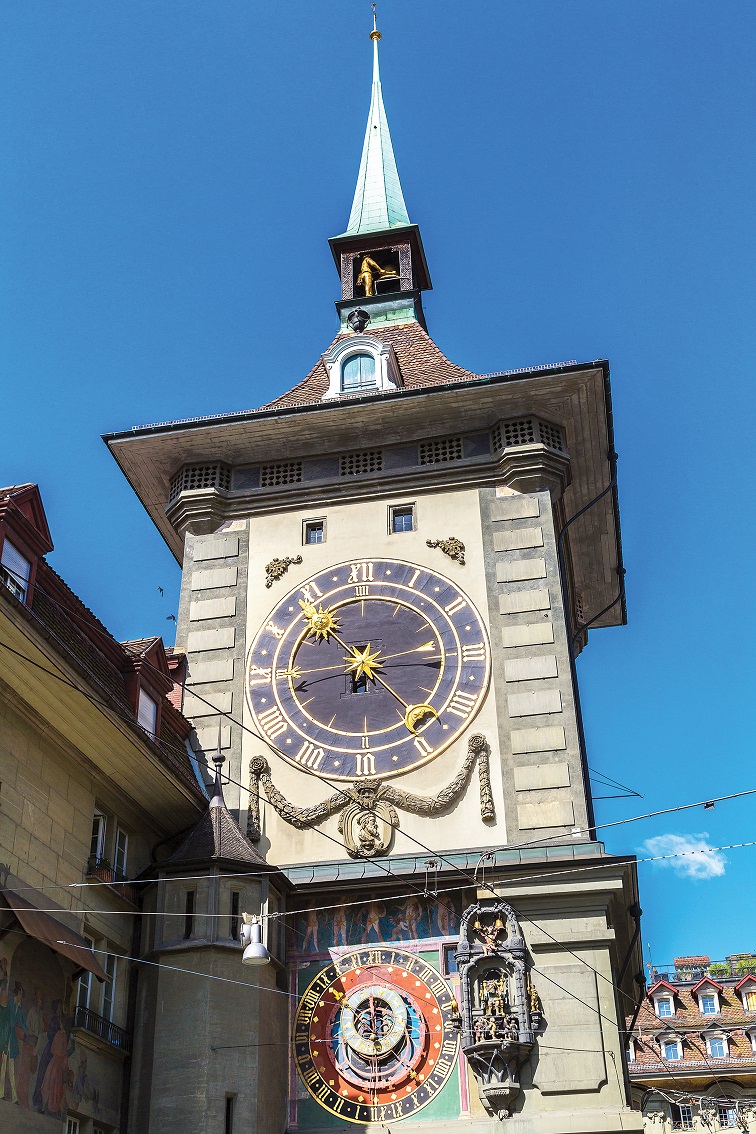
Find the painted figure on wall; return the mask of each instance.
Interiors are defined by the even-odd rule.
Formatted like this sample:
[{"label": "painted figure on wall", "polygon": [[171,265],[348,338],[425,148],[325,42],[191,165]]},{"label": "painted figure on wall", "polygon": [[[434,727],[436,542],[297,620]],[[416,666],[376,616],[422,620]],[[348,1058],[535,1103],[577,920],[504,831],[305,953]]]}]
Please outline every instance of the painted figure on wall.
[{"label": "painted figure on wall", "polygon": [[309,906],[295,913],[289,939],[289,950],[296,955],[324,953],[331,948],[381,942],[415,941],[436,938],[453,938],[459,929],[461,904],[458,894],[436,898],[420,894],[396,899],[383,898],[361,903],[354,901],[354,895],[325,895],[318,901],[319,911]]}]

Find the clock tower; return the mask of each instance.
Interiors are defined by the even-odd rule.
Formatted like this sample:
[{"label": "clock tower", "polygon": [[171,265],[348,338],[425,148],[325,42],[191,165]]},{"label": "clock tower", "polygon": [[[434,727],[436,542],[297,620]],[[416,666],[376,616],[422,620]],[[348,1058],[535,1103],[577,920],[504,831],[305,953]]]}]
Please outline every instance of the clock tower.
[{"label": "clock tower", "polygon": [[258,851],[289,879],[286,909],[260,909],[268,942],[285,939],[273,961],[286,996],[273,997],[259,1017],[289,1028],[289,1046],[262,1043],[258,1066],[271,1100],[255,1122],[260,1134],[399,1124],[433,1130],[452,1120],[476,1134],[506,1120],[518,1134],[642,1130],[641,1116],[630,1112],[622,1023],[639,995],[638,901],[634,863],[608,854],[595,834],[575,664],[592,631],[626,621],[608,364],[571,362],[477,375],[449,361],[427,333],[421,294],[432,286],[420,233],[406,210],[384,106],[374,25],[372,95],[356,190],[346,231],[329,241],[340,279],[337,335],[299,384],[256,411],[149,426],[106,437],[108,446],[184,569],[176,641],[189,666],[182,710],[194,723],[193,745],[201,761],[220,743],[227,758],[226,804]]}]

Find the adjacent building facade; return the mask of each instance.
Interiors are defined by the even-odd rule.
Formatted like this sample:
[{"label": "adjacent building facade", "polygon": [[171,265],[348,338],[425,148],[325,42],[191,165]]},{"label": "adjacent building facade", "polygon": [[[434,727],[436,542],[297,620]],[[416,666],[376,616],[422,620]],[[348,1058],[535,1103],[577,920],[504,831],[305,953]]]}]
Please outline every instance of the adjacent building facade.
[{"label": "adjacent building facade", "polygon": [[676,958],[673,970],[661,972],[654,969],[646,998],[636,1018],[628,1017],[628,1062],[634,1101],[648,1122],[663,1129],[709,1131],[720,1129],[749,1129],[756,1117],[756,956],[741,953],[713,963],[708,956]]}]

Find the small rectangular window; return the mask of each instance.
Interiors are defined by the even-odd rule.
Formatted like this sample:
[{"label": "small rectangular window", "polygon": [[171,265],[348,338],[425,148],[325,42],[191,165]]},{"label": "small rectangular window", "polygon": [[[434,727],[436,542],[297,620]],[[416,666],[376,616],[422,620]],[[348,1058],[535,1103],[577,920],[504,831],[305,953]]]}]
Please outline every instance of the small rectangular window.
[{"label": "small rectangular window", "polygon": [[233,939],[239,939],[240,919],[240,892],[233,890],[231,896],[230,937]]},{"label": "small rectangular window", "polygon": [[224,1134],[233,1134],[234,1128],[234,1121],[235,1099],[235,1095],[227,1095],[225,1101],[225,1119]]},{"label": "small rectangular window", "polygon": [[720,1105],[718,1108],[718,1119],[720,1127],[725,1128],[734,1128],[737,1124],[737,1111],[735,1107],[731,1106]]},{"label": "small rectangular window", "polygon": [[662,1046],[664,1059],[668,1061],[674,1061],[680,1058],[679,1046],[677,1041],[664,1041]]},{"label": "small rectangular window", "polygon": [[744,1002],[745,1010],[751,1012],[756,1012],[756,990],[750,990],[745,992]]},{"label": "small rectangular window", "polygon": [[725,1041],[723,1037],[713,1037],[708,1040],[709,1054],[715,1058],[726,1058],[727,1054]]},{"label": "small rectangular window", "polygon": [[157,702],[148,694],[141,688],[139,692],[138,717],[138,723],[153,739],[156,735],[157,719]]},{"label": "small rectangular window", "polygon": [[325,520],[312,520],[304,522],[303,535],[303,544],[319,544],[325,542]]},{"label": "small rectangular window", "polygon": [[26,599],[31,569],[31,562],[6,538],[3,544],[0,560],[0,581],[23,603]]},{"label": "small rectangular window", "polygon": [[186,891],[185,904],[184,939],[192,938],[193,928],[195,905],[195,890]]},{"label": "small rectangular window", "polygon": [[413,505],[401,505],[390,507],[390,531],[393,533],[401,533],[413,531],[415,526],[415,514]]},{"label": "small rectangular window", "polygon": [[106,824],[106,818],[102,813],[94,812],[90,848],[90,858],[92,865],[96,865],[100,860],[104,858],[105,846]]},{"label": "small rectangular window", "polygon": [[673,1015],[672,1008],[672,1002],[668,999],[662,999],[657,1001],[658,1015],[660,1017],[669,1017]]},{"label": "small rectangular window", "polygon": [[115,881],[125,880],[126,876],[126,872],[128,853],[128,837],[125,831],[119,827],[116,832],[114,851],[114,867]]},{"label": "small rectangular window", "polygon": [[103,959],[103,967],[109,979],[102,984],[102,1015],[104,1019],[110,1022],[113,1018],[113,1012],[115,1000],[115,995],[117,971],[117,957],[110,953],[106,953]]},{"label": "small rectangular window", "polygon": [[80,1134],[80,1122],[76,1117],[68,1115],[66,1119],[66,1134]]},{"label": "small rectangular window", "polygon": [[716,1001],[714,995],[703,995],[700,1000],[701,1014],[716,1014]]}]

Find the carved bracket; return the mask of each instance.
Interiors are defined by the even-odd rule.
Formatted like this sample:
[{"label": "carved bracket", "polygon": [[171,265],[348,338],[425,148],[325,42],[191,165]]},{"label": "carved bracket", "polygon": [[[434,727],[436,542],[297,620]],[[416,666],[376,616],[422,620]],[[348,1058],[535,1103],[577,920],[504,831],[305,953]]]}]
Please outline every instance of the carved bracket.
[{"label": "carved bracket", "polygon": [[293,558],[287,556],[283,559],[275,558],[265,566],[266,578],[266,588],[270,588],[274,582],[282,578],[287,572],[290,565],[300,565],[303,561],[302,556],[298,556]]},{"label": "carved bracket", "polygon": [[300,808],[289,802],[273,783],[269,765],[265,757],[257,756],[250,759],[247,834],[252,841],[258,842],[261,836],[259,808],[259,789],[261,783],[268,801],[283,820],[299,829],[306,829],[314,826],[333,815],[340,813],[339,830],[344,839],[345,848],[352,857],[368,858],[387,852],[399,823],[397,809],[428,817],[443,813],[462,795],[469,781],[473,765],[478,764],[481,816],[486,821],[493,821],[495,813],[490,777],[488,743],[482,734],[474,734],[468,740],[468,751],[458,773],[436,796],[428,797],[413,794],[377,779],[354,781],[318,804],[305,808]]},{"label": "carved bracket", "polygon": [[526,950],[516,913],[508,903],[494,900],[475,903],[464,912],[460,928],[460,941],[455,955],[459,973],[462,1022],[461,1046],[477,1079],[480,1098],[487,1111],[501,1119],[511,1116],[513,1104],[520,1092],[519,1073],[534,1044],[543,1021],[541,1002],[526,967]]},{"label": "carved bracket", "polygon": [[426,544],[430,549],[438,548],[451,559],[460,563],[460,565],[465,565],[465,546],[463,542],[455,537],[449,537],[442,540],[427,540]]}]

